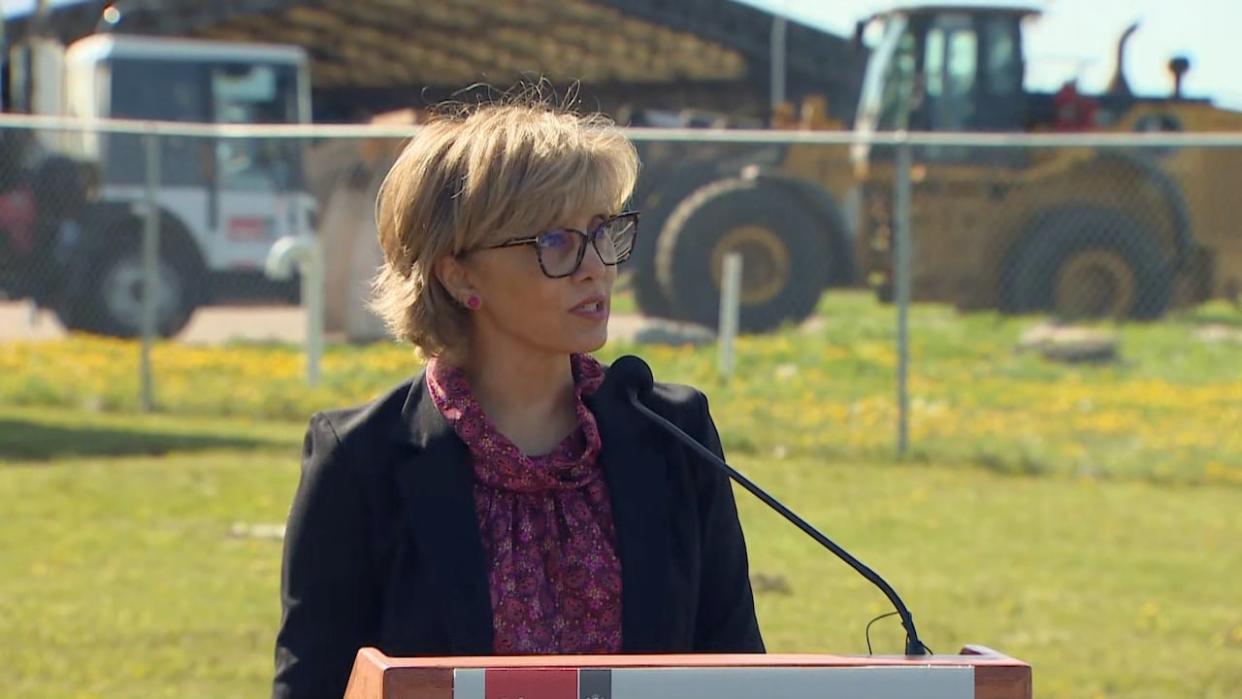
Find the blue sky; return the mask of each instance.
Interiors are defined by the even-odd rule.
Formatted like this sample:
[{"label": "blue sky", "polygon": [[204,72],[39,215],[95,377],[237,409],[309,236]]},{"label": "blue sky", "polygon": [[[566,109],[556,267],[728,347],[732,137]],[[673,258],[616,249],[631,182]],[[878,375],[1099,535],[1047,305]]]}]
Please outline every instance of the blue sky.
[{"label": "blue sky", "polygon": [[[1211,97],[1220,105],[1242,110],[1242,83],[1237,78],[1242,61],[1242,0],[1032,0],[1028,4],[1045,11],[1026,28],[1026,46],[1030,60],[1028,82],[1030,88],[1057,88],[1066,78],[1077,76],[1084,91],[1101,91],[1112,75],[1114,44],[1126,26],[1136,20],[1142,23],[1127,47],[1126,74],[1132,88],[1139,94],[1163,95],[1171,91],[1172,82],[1166,67],[1169,57],[1178,54],[1189,56],[1192,64],[1184,85],[1187,96]],[[849,35],[856,19],[894,5],[893,1],[867,0],[739,0],[834,32]],[[965,0],[954,4],[974,4]]]},{"label": "blue sky", "polygon": [[[1128,22],[1141,20],[1140,28],[1130,42],[1126,68],[1131,87],[1142,94],[1166,94],[1172,86],[1165,64],[1174,54],[1186,54],[1193,62],[1184,87],[1190,96],[1210,97],[1223,105],[1242,110],[1242,83],[1236,79],[1242,60],[1242,0],[1031,0],[1030,4],[1044,8],[1045,14],[1028,26],[1027,49],[1031,60],[1029,86],[1044,89],[1057,87],[1067,78],[1077,76],[1086,91],[1102,90],[1111,75],[1114,43]],[[894,4],[891,0],[739,0],[848,36],[856,19]],[[4,13],[29,12],[35,0],[0,0]],[[975,0],[956,0],[964,4]]]}]

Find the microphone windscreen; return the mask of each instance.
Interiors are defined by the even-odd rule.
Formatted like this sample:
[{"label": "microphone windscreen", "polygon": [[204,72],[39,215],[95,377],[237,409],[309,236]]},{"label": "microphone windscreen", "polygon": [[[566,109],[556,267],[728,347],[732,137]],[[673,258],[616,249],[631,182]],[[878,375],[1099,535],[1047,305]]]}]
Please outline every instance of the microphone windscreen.
[{"label": "microphone windscreen", "polygon": [[625,393],[632,389],[640,396],[650,392],[654,385],[654,377],[648,364],[638,357],[631,355],[625,355],[612,362],[607,371],[606,379]]}]

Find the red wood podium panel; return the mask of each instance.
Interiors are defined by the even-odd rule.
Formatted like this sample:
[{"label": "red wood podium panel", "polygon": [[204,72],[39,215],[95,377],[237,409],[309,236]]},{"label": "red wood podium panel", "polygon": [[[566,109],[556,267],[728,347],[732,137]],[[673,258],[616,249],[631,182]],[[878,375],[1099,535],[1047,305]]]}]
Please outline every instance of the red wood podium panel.
[{"label": "red wood podium panel", "polygon": [[782,699],[830,699],[912,697],[923,699],[1032,699],[1031,666],[981,646],[968,646],[958,655],[913,657],[808,655],[651,655],[392,658],[371,647],[359,650],[344,699],[690,699],[694,697]]}]

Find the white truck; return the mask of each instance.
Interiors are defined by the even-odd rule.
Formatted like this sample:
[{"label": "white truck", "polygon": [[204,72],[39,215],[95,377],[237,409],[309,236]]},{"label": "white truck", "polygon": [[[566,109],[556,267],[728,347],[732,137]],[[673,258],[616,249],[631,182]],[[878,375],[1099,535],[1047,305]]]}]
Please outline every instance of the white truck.
[{"label": "white truck", "polygon": [[[19,133],[0,122],[0,134],[9,140],[8,170],[20,167],[29,177],[8,176],[8,192],[0,190],[0,291],[11,297],[26,297],[54,310],[69,329],[125,337],[139,334],[143,272],[141,243],[148,198],[146,136],[98,131]],[[161,336],[173,336],[183,328],[197,308],[206,304],[263,301],[296,302],[299,280],[275,282],[264,275],[264,263],[275,240],[313,235],[315,203],[304,181],[302,139],[159,135],[157,205],[160,213],[156,295],[156,325]],[[174,122],[246,124],[291,124],[311,121],[309,73],[307,55],[298,47],[106,34],[88,36],[59,51],[39,45],[25,72],[31,80],[60,81],[40,91],[28,111],[93,120],[109,118]]]}]

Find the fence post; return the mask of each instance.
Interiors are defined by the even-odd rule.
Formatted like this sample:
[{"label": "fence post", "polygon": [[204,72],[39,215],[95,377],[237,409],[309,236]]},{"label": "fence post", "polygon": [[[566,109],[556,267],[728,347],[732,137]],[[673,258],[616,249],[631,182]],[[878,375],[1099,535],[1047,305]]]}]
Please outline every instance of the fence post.
[{"label": "fence post", "polygon": [[320,377],[320,369],[324,345],[324,313],[325,277],[321,241],[317,235],[312,234],[306,244],[308,248],[301,268],[302,296],[306,314],[307,381],[309,386],[314,387],[318,385]]},{"label": "fence post", "polygon": [[159,245],[159,216],[158,195],[160,179],[160,163],[159,140],[153,124],[143,136],[145,160],[145,212],[142,242],[143,281],[142,286],[140,371],[140,409],[144,412],[151,412],[154,408],[154,389],[150,354],[156,332],[156,297],[158,281]]},{"label": "fence post", "polygon": [[897,339],[897,397],[898,407],[897,450],[899,457],[906,457],[909,445],[909,400],[908,381],[910,354],[909,341],[909,310],[911,302],[912,282],[911,180],[912,158],[911,147],[904,135],[897,145],[893,218],[894,232],[894,290],[898,316]]},{"label": "fence post", "polygon": [[770,106],[773,111],[780,107],[785,100],[786,92],[787,20],[783,17],[773,14],[769,45],[770,73]]},{"label": "fence post", "polygon": [[721,282],[721,301],[719,319],[718,352],[718,369],[721,376],[728,377],[733,373],[735,353],[734,349],[736,336],[738,332],[740,307],[740,291],[742,272],[742,257],[739,253],[734,252],[724,255]]}]

